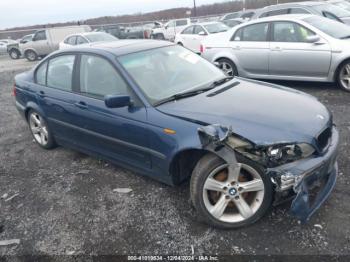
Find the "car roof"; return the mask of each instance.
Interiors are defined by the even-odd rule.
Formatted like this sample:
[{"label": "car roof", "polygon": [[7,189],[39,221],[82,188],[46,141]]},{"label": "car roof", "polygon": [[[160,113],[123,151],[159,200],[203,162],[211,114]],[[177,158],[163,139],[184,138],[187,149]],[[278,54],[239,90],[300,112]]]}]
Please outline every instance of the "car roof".
[{"label": "car roof", "polygon": [[273,7],[274,8],[282,7],[297,6],[313,6],[318,5],[327,4],[327,2],[321,1],[305,1],[303,2],[295,2],[283,3],[275,5],[265,6],[267,7],[261,8],[264,10],[265,8],[265,10]]},{"label": "car roof", "polygon": [[246,23],[245,23],[241,25],[255,24],[261,22],[266,22],[282,20],[292,20],[290,21],[298,20],[302,20],[309,17],[313,17],[317,15],[309,14],[287,14],[285,15],[279,15],[268,17],[261,18],[254,20],[252,20]]},{"label": "car roof", "polygon": [[98,50],[106,51],[115,55],[119,56],[128,54],[158,48],[175,45],[174,43],[166,41],[154,40],[148,40],[131,39],[129,40],[123,40],[107,42],[97,42],[86,44],[81,47],[76,46],[73,48],[66,49],[62,52],[67,51],[83,52],[86,51],[94,51],[92,50],[100,51]]},{"label": "car roof", "polygon": [[214,24],[223,23],[220,21],[212,21],[210,22],[201,22],[193,24],[191,25],[201,25],[202,26]]}]

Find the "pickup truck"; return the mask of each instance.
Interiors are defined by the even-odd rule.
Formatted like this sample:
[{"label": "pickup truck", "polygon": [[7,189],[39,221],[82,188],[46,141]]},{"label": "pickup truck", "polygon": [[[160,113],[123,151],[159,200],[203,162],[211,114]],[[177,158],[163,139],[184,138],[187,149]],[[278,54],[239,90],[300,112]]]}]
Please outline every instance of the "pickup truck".
[{"label": "pickup truck", "polygon": [[36,31],[31,41],[19,46],[20,52],[22,54],[30,61],[36,61],[39,57],[43,57],[59,49],[59,43],[65,39],[68,35],[76,33],[90,32],[91,30],[90,26],[84,25],[77,26],[57,27],[47,28]]},{"label": "pickup truck", "polygon": [[163,27],[157,28],[152,30],[151,38],[156,39],[174,41],[176,34],[181,32],[183,30],[188,26],[192,24],[190,19],[177,19],[175,20],[171,20],[166,23]]}]

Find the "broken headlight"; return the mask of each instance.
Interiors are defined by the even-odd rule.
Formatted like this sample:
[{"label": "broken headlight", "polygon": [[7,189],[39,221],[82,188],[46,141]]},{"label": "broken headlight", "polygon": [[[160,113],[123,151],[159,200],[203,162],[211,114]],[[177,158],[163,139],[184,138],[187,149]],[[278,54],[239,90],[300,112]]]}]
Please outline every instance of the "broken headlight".
[{"label": "broken headlight", "polygon": [[271,146],[267,148],[267,155],[270,162],[281,164],[286,163],[309,157],[310,156],[314,153],[315,149],[310,145],[305,143],[300,143],[302,144],[296,144],[277,146]]}]

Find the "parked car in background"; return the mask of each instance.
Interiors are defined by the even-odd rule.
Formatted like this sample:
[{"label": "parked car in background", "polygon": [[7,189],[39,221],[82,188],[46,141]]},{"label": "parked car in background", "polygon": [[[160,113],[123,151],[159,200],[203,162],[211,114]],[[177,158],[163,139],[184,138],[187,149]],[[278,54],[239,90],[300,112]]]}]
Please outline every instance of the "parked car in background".
[{"label": "parked car in background", "polygon": [[45,56],[54,51],[59,49],[59,43],[67,36],[74,33],[79,33],[92,31],[90,27],[86,25],[82,25],[80,26],[56,27],[39,30],[35,33],[31,41],[24,44],[20,46],[20,53],[24,55],[29,61],[34,61],[41,57]]},{"label": "parked car in background", "polygon": [[225,24],[227,26],[231,28],[244,22],[245,22],[244,20],[240,19],[230,19],[226,20],[222,20],[221,22]]},{"label": "parked car in background", "polygon": [[221,36],[209,37],[202,42],[203,48],[202,56],[211,62],[216,64],[229,76],[237,75],[250,78],[312,81],[329,82],[337,82],[342,89],[350,92],[350,27],[342,23],[322,17],[313,15],[283,15],[255,20],[238,26]]},{"label": "parked car in background", "polygon": [[33,35],[34,34],[28,34],[30,35],[26,35],[17,41],[15,42],[17,43],[8,44],[7,49],[7,51],[9,55],[12,59],[19,59],[22,55],[21,51],[20,50],[21,48],[19,47],[28,42],[32,41]]},{"label": "parked car in background", "polygon": [[256,11],[255,9],[245,9],[247,10],[231,13],[227,14],[220,18],[222,19],[219,20],[223,21],[227,20],[236,19],[250,20],[255,15]]},{"label": "parked car in background", "polygon": [[155,39],[166,40],[174,41],[176,34],[179,33],[188,26],[192,24],[190,19],[178,19],[176,20],[171,20],[169,21],[162,27],[152,30],[151,38]]},{"label": "parked car in background", "polygon": [[7,51],[7,49],[8,45],[16,43],[18,43],[14,40],[10,39],[0,39],[0,53],[6,53]]},{"label": "parked car in background", "polygon": [[73,34],[66,37],[63,41],[59,43],[59,50],[69,48],[83,44],[86,44],[96,42],[105,42],[116,41],[119,39],[108,33],[100,32],[89,32],[85,33]]},{"label": "parked car in background", "polygon": [[326,2],[318,1],[307,1],[303,2],[297,2],[281,4],[273,5],[262,8],[254,15],[253,19],[262,18],[271,16],[291,14],[312,14],[325,17],[342,22],[346,24],[350,24],[350,12],[344,9],[332,4]]},{"label": "parked car in background", "polygon": [[338,173],[337,159],[339,143],[339,134],[333,123],[332,116],[326,107],[310,95],[275,85],[239,78],[226,77],[222,71],[189,50],[169,42],[146,40],[125,40],[100,44],[96,43],[88,48],[82,46],[68,51],[59,51],[46,58],[32,70],[16,76],[14,90],[17,108],[27,122],[35,142],[44,149],[52,149],[58,144],[110,161],[170,185],[177,185],[190,179],[190,196],[201,220],[212,226],[228,229],[251,225],[265,215],[273,204],[277,204],[294,197],[291,212],[302,221],[307,221],[328,197],[334,187]]},{"label": "parked car in background", "polygon": [[148,39],[152,36],[151,35],[153,29],[160,28],[162,25],[162,23],[156,21],[152,23],[148,23],[144,25],[127,26],[118,24],[112,25],[104,25],[99,27],[94,31],[101,32],[105,32],[110,34],[118,38],[119,39]]},{"label": "parked car in background", "polygon": [[338,7],[346,10],[350,12],[350,1],[342,0],[327,0],[327,3],[332,4],[338,6]]},{"label": "parked car in background", "polygon": [[229,27],[224,24],[220,22],[209,22],[205,23],[200,23],[196,24],[186,27],[183,31],[176,35],[174,42],[187,48],[191,50],[196,53],[200,53],[200,49],[201,43],[208,35],[224,32],[225,32],[230,29]]}]

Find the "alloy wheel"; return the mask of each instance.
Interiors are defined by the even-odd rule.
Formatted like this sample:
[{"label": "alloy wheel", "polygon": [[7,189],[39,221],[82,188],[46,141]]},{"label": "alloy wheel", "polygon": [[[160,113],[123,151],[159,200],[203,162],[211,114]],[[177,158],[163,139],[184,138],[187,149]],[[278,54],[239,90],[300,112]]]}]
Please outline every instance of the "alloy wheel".
[{"label": "alloy wheel", "polygon": [[34,112],[30,115],[29,121],[30,127],[33,135],[36,141],[37,142],[41,145],[43,146],[47,145],[48,141],[48,129],[45,122],[42,117],[38,114]]},{"label": "alloy wheel", "polygon": [[253,216],[259,209],[263,202],[265,188],[264,183],[258,171],[251,167],[245,164],[239,164],[236,168],[232,169],[226,164],[225,164],[218,167],[211,172],[204,183],[203,192],[203,196],[204,204],[207,210],[214,218],[223,222],[232,223],[242,222]]},{"label": "alloy wheel", "polygon": [[344,89],[348,91],[350,91],[350,63],[346,63],[342,68],[340,74],[340,81],[343,88]]},{"label": "alloy wheel", "polygon": [[232,67],[229,63],[222,61],[220,62],[219,63],[219,68],[228,76],[234,76],[234,71]]}]

